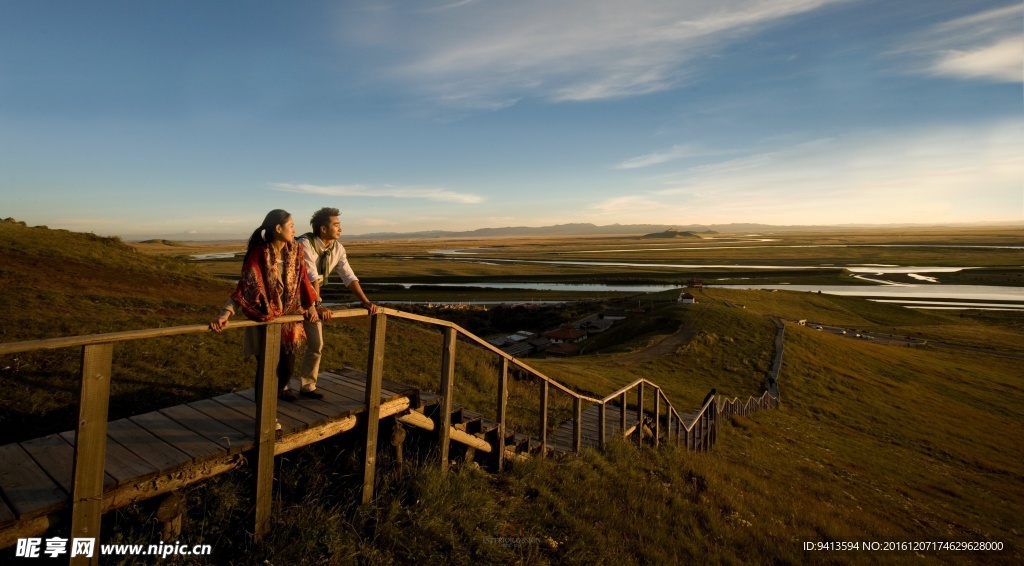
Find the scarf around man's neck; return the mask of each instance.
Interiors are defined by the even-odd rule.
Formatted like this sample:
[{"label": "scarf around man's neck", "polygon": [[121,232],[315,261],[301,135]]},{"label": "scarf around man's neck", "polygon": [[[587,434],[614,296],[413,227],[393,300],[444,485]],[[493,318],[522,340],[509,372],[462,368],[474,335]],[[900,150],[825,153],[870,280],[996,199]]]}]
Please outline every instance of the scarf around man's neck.
[{"label": "scarf around man's neck", "polygon": [[326,285],[329,273],[332,257],[335,248],[333,240],[330,246],[325,246],[322,240],[312,232],[303,235],[310,243],[313,250],[317,255],[317,259],[316,264],[318,272],[321,277],[321,286]]}]

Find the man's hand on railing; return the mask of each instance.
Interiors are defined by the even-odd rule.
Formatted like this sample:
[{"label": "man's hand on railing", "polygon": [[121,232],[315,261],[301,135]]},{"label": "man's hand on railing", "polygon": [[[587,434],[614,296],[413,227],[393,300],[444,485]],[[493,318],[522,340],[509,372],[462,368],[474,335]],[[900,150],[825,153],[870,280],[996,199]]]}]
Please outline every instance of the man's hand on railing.
[{"label": "man's hand on railing", "polygon": [[379,311],[379,307],[371,302],[370,301],[366,301],[362,303],[364,308],[368,310],[368,315],[376,315]]},{"label": "man's hand on railing", "polygon": [[319,322],[320,318],[316,307],[309,307],[303,314],[305,320],[311,323]]},{"label": "man's hand on railing", "polygon": [[333,316],[333,312],[330,308],[326,307],[316,307],[317,312],[319,316],[322,321],[329,321]]}]

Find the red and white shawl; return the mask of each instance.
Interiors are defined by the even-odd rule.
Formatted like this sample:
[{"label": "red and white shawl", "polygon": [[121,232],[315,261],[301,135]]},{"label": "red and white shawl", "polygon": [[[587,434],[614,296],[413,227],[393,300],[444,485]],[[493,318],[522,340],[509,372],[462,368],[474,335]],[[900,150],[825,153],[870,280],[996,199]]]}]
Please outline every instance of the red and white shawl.
[{"label": "red and white shawl", "polygon": [[[247,318],[260,322],[270,321],[280,316],[299,314],[314,304],[316,293],[308,280],[300,246],[294,242],[283,245],[280,256],[269,243],[258,246],[252,250],[243,266],[240,279],[232,296],[233,301],[239,305]],[[282,324],[282,346],[285,352],[293,352],[305,339],[305,333],[301,322]]]}]

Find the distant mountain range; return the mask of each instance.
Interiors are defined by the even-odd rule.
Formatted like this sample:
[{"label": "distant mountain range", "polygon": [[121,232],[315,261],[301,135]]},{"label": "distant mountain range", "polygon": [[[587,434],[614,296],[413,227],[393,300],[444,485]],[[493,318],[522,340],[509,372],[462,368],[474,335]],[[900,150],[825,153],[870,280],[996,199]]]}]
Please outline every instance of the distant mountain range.
[{"label": "distant mountain range", "polygon": [[[343,240],[478,238],[565,236],[633,235],[646,238],[691,238],[718,233],[731,234],[762,234],[774,232],[793,232],[826,231],[857,229],[916,229],[966,227],[1022,226],[1022,222],[996,222],[953,223],[943,224],[870,224],[818,225],[775,225],[748,223],[675,225],[659,224],[625,224],[597,225],[589,223],[575,223],[536,227],[520,226],[516,227],[484,228],[467,231],[450,231],[438,230],[411,232],[381,232],[355,235],[345,232]],[[163,239],[167,245],[179,245],[183,242],[232,242],[245,241],[248,236],[219,233],[180,233],[173,234],[122,235],[123,240],[156,242]],[[24,224],[12,218],[6,218],[3,222]]]},{"label": "distant mountain range", "polygon": [[470,238],[545,236],[632,235],[647,237],[691,237],[703,234],[725,233],[729,234],[748,233],[815,231],[847,229],[888,229],[981,226],[998,226],[1021,225],[1016,222],[981,222],[977,223],[959,223],[939,225],[915,224],[856,224],[834,225],[773,225],[749,223],[738,223],[705,225],[625,224],[597,225],[589,223],[576,223],[537,227],[521,226],[517,227],[485,228],[468,231],[446,231],[438,230],[414,232],[384,232],[356,235],[345,235],[345,239],[355,240],[372,239]]}]

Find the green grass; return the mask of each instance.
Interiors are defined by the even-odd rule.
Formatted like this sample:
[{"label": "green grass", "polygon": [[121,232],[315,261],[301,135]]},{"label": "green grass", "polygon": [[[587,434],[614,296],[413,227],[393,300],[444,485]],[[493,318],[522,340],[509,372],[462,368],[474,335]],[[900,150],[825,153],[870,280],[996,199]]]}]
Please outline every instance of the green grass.
[{"label": "green grass", "polygon": [[[595,353],[567,360],[527,360],[534,367],[578,390],[603,395],[642,376],[660,385],[679,410],[694,409],[711,387],[730,397],[756,394],[770,364],[775,328],[769,315],[882,331],[886,329],[993,349],[973,351],[883,346],[787,324],[780,409],[735,419],[722,429],[716,449],[706,455],[617,445],[565,459],[518,461],[507,474],[493,475],[464,464],[445,476],[410,445],[405,468],[394,466],[387,450],[382,452],[376,499],[369,507],[356,505],[359,484],[353,440],[344,436],[276,458],[273,525],[268,539],[252,544],[245,532],[252,507],[249,472],[244,469],[187,488],[188,510],[182,542],[214,545],[214,564],[269,564],[698,563],[1019,563],[1024,557],[1019,517],[1024,513],[1024,412],[1019,360],[1007,355],[1024,349],[1020,313],[960,316],[923,312],[850,298],[805,293],[705,290],[692,307],[658,302],[646,317],[632,320],[594,342]],[[5,309],[3,341],[208,321],[231,288],[170,257],[154,264],[115,241],[57,232],[44,235],[67,255],[52,263],[19,234],[18,245],[0,245],[5,273],[0,282]],[[116,347],[111,416],[145,411],[251,385],[254,363],[241,361],[240,332],[137,342]],[[73,427],[78,352],[59,350],[32,355],[0,357],[5,393],[0,399],[3,442]],[[389,319],[385,378],[437,388],[441,338],[435,329]],[[837,553],[802,551],[804,541],[888,541],[979,540],[1004,542],[1005,552]],[[493,416],[497,367],[493,358],[460,341],[457,351],[456,402]],[[359,317],[329,324],[324,367],[366,367],[367,320]],[[105,516],[104,542],[156,543],[152,505],[137,504]],[[524,430],[535,433],[537,385],[518,376],[511,384],[510,420]],[[54,275],[61,260],[93,266],[73,285],[58,277],[33,277],[30,265]],[[658,357],[644,354],[680,329],[693,338]],[[556,415],[567,415],[568,397],[552,395]],[[117,282],[113,276],[128,269],[136,278],[132,286]],[[103,247],[94,265],[88,262],[92,245]]]}]

